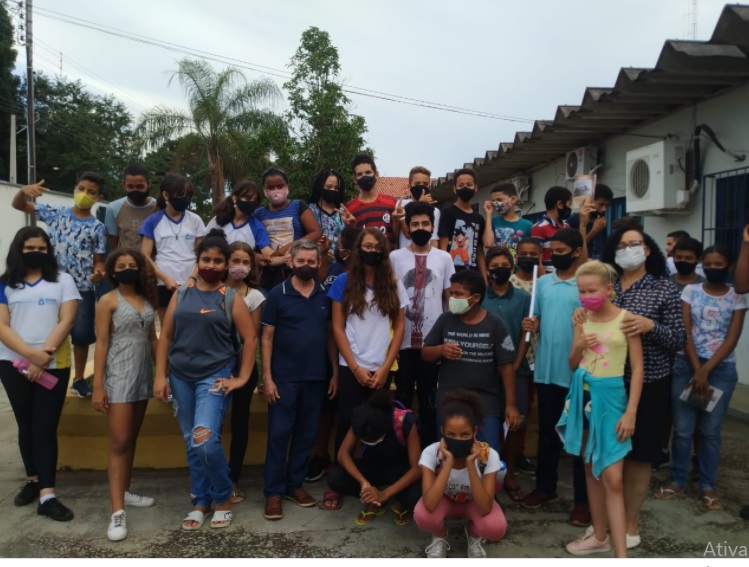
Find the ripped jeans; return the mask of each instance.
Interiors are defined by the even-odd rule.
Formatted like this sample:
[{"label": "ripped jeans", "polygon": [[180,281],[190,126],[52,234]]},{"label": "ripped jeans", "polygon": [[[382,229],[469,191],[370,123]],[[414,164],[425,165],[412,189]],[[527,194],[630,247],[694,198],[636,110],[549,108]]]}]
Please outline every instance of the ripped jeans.
[{"label": "ripped jeans", "polygon": [[231,496],[233,487],[229,474],[229,469],[221,442],[221,431],[225,415],[231,401],[231,395],[224,397],[224,391],[210,391],[217,377],[229,378],[231,364],[206,378],[196,382],[189,382],[170,374],[170,385],[177,417],[186,446],[188,463],[191,479],[192,505],[210,507],[211,503],[224,504]]}]

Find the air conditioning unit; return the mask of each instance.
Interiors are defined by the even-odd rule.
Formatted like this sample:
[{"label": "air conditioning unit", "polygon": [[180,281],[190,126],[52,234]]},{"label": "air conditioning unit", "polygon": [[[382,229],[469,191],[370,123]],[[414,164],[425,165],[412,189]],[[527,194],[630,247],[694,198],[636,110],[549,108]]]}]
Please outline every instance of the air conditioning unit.
[{"label": "air conditioning unit", "polygon": [[517,192],[518,200],[519,203],[523,203],[527,200],[528,193],[530,186],[530,178],[527,176],[516,176],[511,178],[511,182],[514,186]]},{"label": "air conditioning unit", "polygon": [[593,146],[579,148],[573,151],[568,152],[566,158],[566,180],[574,180],[576,176],[590,173],[590,170],[597,165],[597,148]]},{"label": "air conditioning unit", "polygon": [[672,140],[664,140],[626,153],[626,209],[629,214],[662,214],[668,212],[685,212],[689,203],[689,192],[685,190],[686,176],[679,162],[684,160],[686,149],[685,143]]}]

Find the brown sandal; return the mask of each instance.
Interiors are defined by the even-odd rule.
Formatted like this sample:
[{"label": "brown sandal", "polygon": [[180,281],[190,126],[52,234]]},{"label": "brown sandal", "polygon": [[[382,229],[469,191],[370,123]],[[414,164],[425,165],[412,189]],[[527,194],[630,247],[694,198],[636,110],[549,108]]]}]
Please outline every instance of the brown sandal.
[{"label": "brown sandal", "polygon": [[339,510],[342,505],[342,496],[338,493],[330,489],[324,490],[321,508],[325,510],[332,511]]}]

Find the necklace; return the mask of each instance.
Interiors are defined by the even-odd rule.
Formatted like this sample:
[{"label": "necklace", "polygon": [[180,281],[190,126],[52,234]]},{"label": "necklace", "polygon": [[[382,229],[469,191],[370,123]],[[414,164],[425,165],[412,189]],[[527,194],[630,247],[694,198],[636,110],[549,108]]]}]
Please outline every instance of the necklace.
[{"label": "necklace", "polygon": [[[179,240],[179,236],[181,235],[182,229],[183,228],[182,221],[184,218],[184,214],[183,214],[179,221],[175,222],[176,221],[172,221],[171,217],[169,217],[168,223],[170,230],[175,238],[175,240]],[[174,228],[173,230],[172,224],[178,224],[179,226],[179,230],[175,233]],[[167,215],[168,217],[168,212]]]}]

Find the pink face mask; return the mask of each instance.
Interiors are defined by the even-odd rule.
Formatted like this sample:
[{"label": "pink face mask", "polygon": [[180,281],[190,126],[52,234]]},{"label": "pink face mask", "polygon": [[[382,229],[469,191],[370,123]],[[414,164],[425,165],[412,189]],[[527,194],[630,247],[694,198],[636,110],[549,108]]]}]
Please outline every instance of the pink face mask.
[{"label": "pink face mask", "polygon": [[282,205],[287,199],[289,191],[288,188],[283,189],[279,189],[265,190],[264,192],[270,203],[275,206]]},{"label": "pink face mask", "polygon": [[596,311],[601,309],[605,304],[607,300],[606,295],[599,295],[595,296],[580,296],[579,298],[583,308],[590,311]]}]

